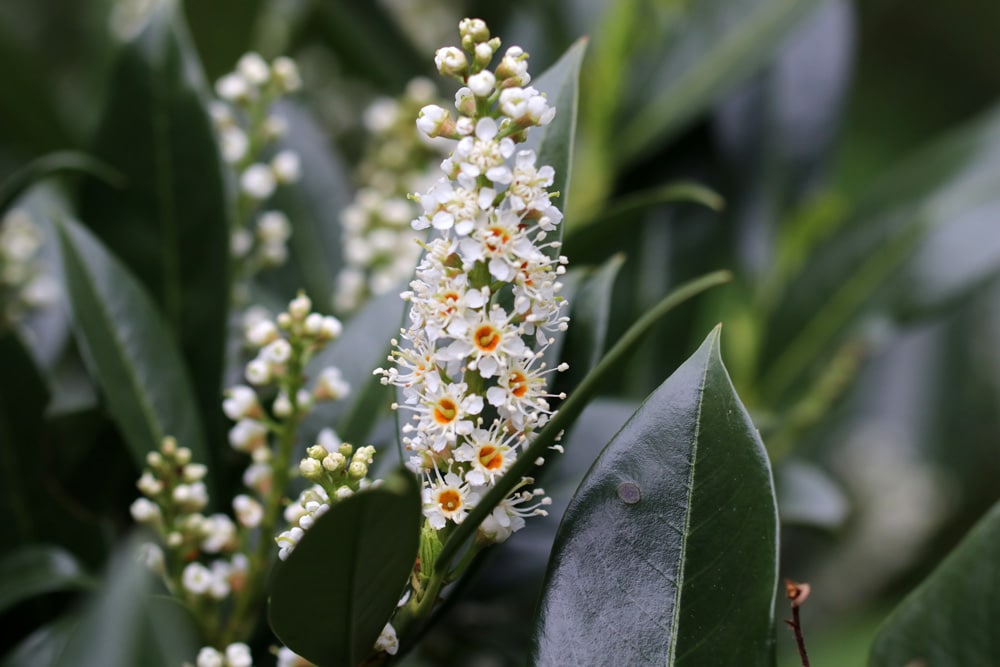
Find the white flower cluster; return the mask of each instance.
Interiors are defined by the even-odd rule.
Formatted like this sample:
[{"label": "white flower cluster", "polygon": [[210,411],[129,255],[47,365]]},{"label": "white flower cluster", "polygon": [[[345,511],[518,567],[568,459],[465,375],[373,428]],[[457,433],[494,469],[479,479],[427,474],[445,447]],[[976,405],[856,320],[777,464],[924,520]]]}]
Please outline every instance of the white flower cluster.
[{"label": "white flower cluster", "polygon": [[359,186],[355,199],[341,214],[345,266],[338,276],[334,307],[341,313],[356,310],[367,298],[387,292],[410,276],[420,254],[420,247],[415,241],[425,235],[411,229],[410,222],[417,213],[416,205],[407,198],[410,192],[425,190],[434,179],[429,165],[441,158],[440,144],[415,131],[412,119],[419,109],[438,98],[433,84],[423,77],[411,81],[400,99],[380,98],[364,112],[363,122],[371,137],[357,172]]},{"label": "white flower cluster", "polygon": [[318,443],[307,449],[307,456],[298,464],[301,476],[314,484],[301,492],[297,499],[286,508],[284,518],[290,527],[279,535],[275,540],[279,548],[279,559],[285,560],[314,522],[328,510],[332,504],[351,496],[358,491],[378,485],[380,480],[370,482],[367,478],[369,467],[374,461],[375,447],[366,446],[356,449],[351,445],[340,441],[331,429],[325,429],[319,434]]},{"label": "white flower cluster", "polygon": [[[518,47],[509,48],[494,71],[487,69],[500,45],[480,19],[464,19],[460,24],[463,49],[450,47],[438,50],[436,60],[439,71],[464,83],[456,96],[457,120],[439,106],[424,107],[416,124],[429,136],[443,136],[459,140],[451,156],[441,164],[446,176],[418,199],[425,213],[411,223],[418,229],[433,227],[439,235],[427,243],[410,290],[401,295],[410,303],[409,326],[401,331],[402,342],[393,340],[392,367],[378,370],[385,383],[400,387],[403,401],[393,407],[409,411],[413,417],[403,428],[405,446],[412,454],[408,465],[424,476],[423,511],[434,529],[461,522],[552,415],[546,377],[551,371],[541,359],[555,332],[567,328],[559,278],[565,271],[566,258],[558,255],[559,242],[545,240],[563,218],[550,199],[554,173],[550,166],[537,166],[534,152],[515,148],[530,128],[551,122],[555,112],[539,92],[528,86],[527,55]],[[543,492],[522,490],[533,481],[527,477],[479,528],[480,539],[500,542],[524,525],[525,516],[545,513]]]},{"label": "white flower cluster", "polygon": [[278,211],[267,211],[254,215],[259,204],[269,198],[279,185],[296,182],[302,173],[298,154],[290,150],[278,151],[267,160],[263,159],[275,141],[287,131],[286,123],[281,116],[270,113],[271,106],[281,97],[296,91],[302,86],[295,61],[285,57],[278,58],[269,64],[257,53],[248,53],[241,57],[235,70],[216,81],[216,93],[221,101],[212,102],[210,110],[218,135],[223,158],[236,172],[240,188],[239,208],[231,239],[231,252],[235,259],[250,263],[249,270],[280,265],[287,260],[287,241],[291,233],[291,226],[286,216]]},{"label": "white flower cluster", "polygon": [[55,279],[43,270],[38,261],[38,255],[44,240],[41,229],[34,223],[26,210],[15,208],[6,213],[0,221],[0,324],[16,321],[28,310],[52,304],[58,298],[59,290]]},{"label": "white flower cluster", "polygon": [[[166,437],[158,451],[147,454],[147,468],[136,484],[143,496],[134,501],[130,509],[135,521],[149,526],[156,530],[169,555],[165,556],[161,546],[146,544],[143,560],[162,574],[166,572],[166,557],[173,563],[185,563],[179,582],[177,594],[191,601],[206,600],[223,601],[234,590],[241,588],[246,578],[249,564],[246,554],[241,550],[245,542],[240,530],[252,528],[259,524],[262,508],[257,501],[245,495],[237,496],[233,504],[239,527],[228,515],[218,513],[205,516],[202,512],[208,502],[208,494],[203,480],[207,472],[206,466],[191,461],[192,453],[187,447],[179,447],[173,438]],[[200,555],[220,555],[206,564],[191,557]]]},{"label": "white flower cluster", "polygon": [[[228,434],[229,442],[234,449],[251,457],[253,461],[244,474],[244,485],[264,497],[271,486],[272,474],[270,466],[273,454],[268,439],[270,434],[282,428],[283,422],[303,418],[318,401],[340,400],[349,393],[349,385],[336,367],[328,367],[320,371],[311,390],[302,385],[305,365],[313,354],[340,335],[343,327],[337,318],[312,311],[312,301],[301,293],[288,304],[288,309],[273,319],[256,310],[247,311],[253,317],[246,320],[246,341],[257,353],[245,366],[245,375],[248,385],[236,385],[228,389],[222,407],[226,416],[234,422]],[[270,392],[274,386],[277,390],[266,410],[259,392]]]}]

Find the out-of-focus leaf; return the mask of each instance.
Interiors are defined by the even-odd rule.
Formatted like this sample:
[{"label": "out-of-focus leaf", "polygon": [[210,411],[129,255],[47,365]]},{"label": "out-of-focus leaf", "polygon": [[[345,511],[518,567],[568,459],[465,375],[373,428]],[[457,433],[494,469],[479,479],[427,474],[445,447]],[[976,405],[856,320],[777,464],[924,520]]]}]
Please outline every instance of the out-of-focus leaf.
[{"label": "out-of-focus leaf", "polygon": [[23,548],[8,554],[0,562],[0,614],[23,601],[32,597],[55,591],[88,589],[96,583],[83,569],[77,560],[69,552],[57,547],[36,545]]},{"label": "out-of-focus leaf", "polygon": [[624,256],[619,254],[613,256],[591,275],[586,278],[570,299],[570,326],[566,335],[565,351],[560,357],[569,364],[569,370],[557,377],[557,385],[561,391],[570,392],[599,361],[605,349],[611,310],[614,283],[619,270],[624,262]]},{"label": "out-of-focus leaf", "polygon": [[298,654],[319,665],[352,667],[360,664],[372,651],[375,642],[394,610],[417,557],[421,518],[419,490],[415,475],[402,469],[375,489],[363,491],[333,505],[307,532],[286,561],[277,566],[269,586],[270,599],[268,613],[271,628],[282,642]]},{"label": "out-of-focus leaf", "polygon": [[20,642],[6,655],[1,663],[3,667],[36,667],[40,665],[54,665],[76,628],[78,621],[77,615],[73,613],[68,613],[61,616],[51,623],[37,629]]},{"label": "out-of-focus leaf", "polygon": [[663,664],[668,665],[774,665],[773,605],[777,581],[777,511],[769,466],[762,442],[733,388],[719,354],[719,331],[716,327],[696,353],[656,390],[608,445],[579,488],[564,516],[555,544],[539,614],[533,665]]},{"label": "out-of-focus leaf", "polygon": [[212,436],[222,439],[222,417],[219,409],[229,295],[229,230],[231,210],[213,126],[206,107],[207,89],[179,10],[174,0],[159,0],[141,31],[123,47],[109,82],[109,94],[97,134],[94,154],[124,175],[127,184],[122,191],[92,179],[87,181],[81,195],[80,218],[144,285],[165,316],[165,324],[173,331],[192,376],[195,403]]},{"label": "out-of-focus leaf", "polygon": [[730,174],[729,211],[736,229],[738,254],[744,271],[759,276],[773,266],[778,223],[789,206],[794,206],[821,185],[832,155],[850,79],[853,50],[853,4],[845,0],[825,0],[782,42],[771,65],[721,100],[713,115],[716,141]]},{"label": "out-of-focus leaf", "polygon": [[346,70],[374,83],[387,93],[398,94],[413,77],[429,73],[433,64],[433,57],[417,51],[382,6],[372,3],[359,4],[348,0],[324,0],[315,3],[316,15],[307,25],[316,32]]},{"label": "out-of-focus leaf", "polygon": [[346,323],[342,335],[314,358],[310,364],[310,375],[316,375],[323,367],[336,366],[341,370],[344,379],[350,384],[351,394],[345,400],[317,405],[304,428],[307,436],[321,427],[335,424],[339,429],[350,425],[350,435],[359,443],[379,415],[365,399],[370,395],[368,385],[379,384],[381,379],[372,375],[373,369],[386,365],[391,339],[397,335],[403,318],[404,303],[399,297],[399,290],[392,290],[371,300]]},{"label": "out-of-focus leaf", "polygon": [[0,213],[4,212],[14,201],[33,185],[49,177],[62,173],[86,173],[98,178],[115,187],[121,187],[123,183],[123,176],[104,163],[84,153],[72,151],[60,151],[45,155],[34,160],[4,180],[0,187]]},{"label": "out-of-focus leaf", "polygon": [[200,0],[183,0],[184,11],[191,29],[191,33],[207,75],[214,79],[234,69],[238,58],[252,49],[254,32],[263,0],[214,0],[207,2]]},{"label": "out-of-focus leaf", "polygon": [[190,448],[196,461],[207,461],[202,429],[186,369],[170,331],[143,288],[121,263],[84,227],[68,219],[57,225],[65,277],[65,288],[72,309],[77,336],[107,399],[109,409],[128,442],[137,466],[141,467],[147,453],[158,448],[164,436],[173,435],[182,446]]},{"label": "out-of-focus leaf", "polygon": [[[995,109],[900,166],[873,189],[836,238],[821,245],[788,285],[793,285],[772,315],[761,363],[768,371],[761,382],[764,395],[773,403],[788,395],[803,376],[816,371],[816,361],[829,358],[846,336],[858,335],[858,324],[868,320],[902,320],[966,298],[1000,272],[1000,265],[992,260],[1000,256],[1000,234],[988,224],[1000,205],[1000,110]],[[946,264],[949,270],[939,277],[930,272]],[[974,240],[964,236],[975,231]]]},{"label": "out-of-focus leaf", "polygon": [[848,516],[849,510],[848,501],[842,489],[828,476],[816,466],[799,461],[787,461],[778,466],[774,472],[775,483],[780,517],[783,524],[792,524],[818,527],[831,530],[841,527]]},{"label": "out-of-focus leaf", "polygon": [[45,409],[50,399],[49,391],[28,350],[13,331],[0,331],[0,365],[3,369],[4,390],[0,392],[0,469],[3,479],[0,489],[0,507],[6,520],[5,539],[0,540],[0,544],[28,542],[37,538],[31,488],[37,481],[25,473],[34,469],[28,462],[28,453],[37,449]]},{"label": "out-of-focus leaf", "polygon": [[719,93],[759,67],[780,43],[780,38],[813,8],[817,6],[820,0],[751,0],[735,3],[724,0],[703,0],[684,5],[677,16],[671,17],[668,35],[658,34],[656,40],[663,47],[649,55],[647,70],[643,76],[638,64],[632,65],[639,74],[634,77],[630,91],[620,107],[630,113],[623,119],[620,133],[616,133],[613,147],[618,163],[630,163],[660,145],[711,103]]},{"label": "out-of-focus leaf", "polygon": [[[547,96],[550,105],[556,107],[556,114],[550,125],[529,132],[527,140],[521,148],[536,150],[538,165],[551,165],[556,173],[550,190],[561,195],[553,202],[564,212],[569,210],[569,193],[574,140],[576,133],[580,66],[588,43],[587,38],[581,38],[574,43],[559,60],[537,78],[532,80],[532,86]],[[560,236],[564,226],[560,225]]]},{"label": "out-of-focus leaf", "polygon": [[190,615],[175,599],[154,596],[153,577],[135,553],[133,542],[112,559],[105,581],[88,605],[54,666],[59,667],[84,667],[94,665],[105,667],[133,667],[137,665],[152,667],[173,667],[195,658],[199,645],[196,628]]},{"label": "out-of-focus leaf", "polygon": [[1000,577],[1000,563],[996,556],[1000,548],[1000,503],[996,503],[991,509],[927,579],[908,596],[883,624],[873,645],[869,663],[870,667],[895,667],[905,665],[925,665],[939,667],[1000,664],[1000,638],[996,631],[1000,617],[1000,599],[996,594],[996,583]]},{"label": "out-of-focus leaf", "polygon": [[343,262],[340,233],[340,212],[353,198],[347,169],[337,157],[328,138],[305,107],[288,102],[278,106],[277,114],[284,118],[289,129],[282,141],[282,146],[293,150],[301,157],[302,175],[298,182],[279,188],[272,201],[288,214],[292,227],[292,235],[289,241],[291,260],[288,264],[301,276],[293,289],[304,288],[324,313],[331,308],[333,301],[333,287]]},{"label": "out-of-focus leaf", "polygon": [[4,96],[4,102],[0,107],[0,135],[6,144],[16,144],[26,156],[72,146],[75,142],[64,120],[58,113],[59,108],[52,98],[52,90],[38,60],[4,23],[0,23],[0,70],[3,80],[11,93]]}]

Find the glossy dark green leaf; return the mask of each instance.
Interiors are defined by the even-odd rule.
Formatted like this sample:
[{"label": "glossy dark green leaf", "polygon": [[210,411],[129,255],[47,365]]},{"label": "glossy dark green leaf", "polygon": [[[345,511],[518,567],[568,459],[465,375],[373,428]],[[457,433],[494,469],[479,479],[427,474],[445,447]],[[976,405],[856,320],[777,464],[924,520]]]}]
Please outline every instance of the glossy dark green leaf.
[{"label": "glossy dark green leaf", "polygon": [[147,452],[158,448],[163,437],[172,434],[182,446],[190,448],[196,461],[207,461],[203,433],[186,369],[169,328],[143,288],[124,266],[85,228],[69,219],[57,225],[65,278],[65,289],[72,309],[77,337],[107,400],[109,410],[130,446],[136,465],[141,466]]},{"label": "glossy dark green leaf", "polygon": [[174,599],[156,595],[152,574],[145,567],[135,552],[133,541],[112,559],[102,586],[89,602],[53,667],[85,667],[95,665],[106,667],[133,667],[137,665],[152,667],[175,667],[185,661],[193,662],[199,647],[196,627],[187,611]]},{"label": "glossy dark green leaf", "polygon": [[566,335],[565,349],[560,358],[569,364],[569,370],[557,378],[559,390],[568,392],[580,382],[599,361],[605,350],[611,311],[614,284],[625,257],[619,254],[613,256],[591,275],[586,278],[570,299],[570,310],[571,324]]},{"label": "glossy dark green leaf", "polygon": [[380,487],[358,493],[332,506],[307,532],[286,561],[278,565],[270,582],[268,615],[271,627],[280,640],[298,654],[320,666],[355,667],[371,654],[375,642],[394,610],[416,560],[422,516],[418,483],[413,473],[403,470],[386,479]]},{"label": "glossy dark green leaf", "polygon": [[54,665],[76,628],[78,622],[77,613],[68,613],[61,616],[51,623],[38,628],[22,640],[8,653],[3,657],[2,667],[35,667],[39,665]]},{"label": "glossy dark green leaf", "polygon": [[0,366],[3,370],[3,389],[0,393],[0,474],[2,478],[0,485],[0,508],[6,520],[6,529],[0,545],[10,545],[38,540],[35,506],[32,501],[38,499],[32,488],[32,481],[36,468],[30,454],[38,450],[44,412],[50,400],[50,393],[45,379],[36,366],[29,350],[13,330],[0,331]]},{"label": "glossy dark green leaf", "polygon": [[173,331],[192,376],[195,404],[214,437],[222,438],[222,417],[219,408],[229,294],[229,230],[231,210],[212,122],[206,110],[207,89],[175,0],[159,0],[141,31],[122,48],[108,84],[108,95],[96,135],[94,155],[124,175],[127,184],[121,191],[91,178],[81,193],[80,218],[143,284],[165,316],[165,324]]},{"label": "glossy dark green leaf", "polygon": [[288,214],[292,227],[292,235],[289,241],[291,260],[286,266],[297,274],[290,294],[303,287],[320,309],[325,312],[332,308],[334,287],[343,262],[341,243],[340,213],[353,199],[348,170],[335,154],[329,138],[319,125],[314,117],[304,106],[288,102],[278,106],[277,114],[284,118],[289,129],[282,141],[282,147],[294,150],[301,157],[302,175],[298,182],[279,188],[271,201]]},{"label": "glossy dark green leaf", "polygon": [[[555,174],[550,191],[560,193],[554,203],[564,212],[568,211],[572,161],[577,119],[580,69],[588,41],[585,37],[576,41],[557,62],[531,82],[532,86],[546,95],[550,106],[556,107],[556,115],[550,124],[542,128],[537,128],[529,132],[527,141],[522,145],[522,149],[535,149],[537,156],[537,164],[553,166]],[[565,225],[560,225],[560,235]]]},{"label": "glossy dark green leaf", "polygon": [[773,402],[789,395],[804,375],[815,370],[816,360],[829,359],[847,336],[860,336],[858,326],[867,320],[900,322],[937,313],[943,308],[963,301],[1000,273],[1000,234],[992,224],[1000,205],[1000,108],[996,108],[905,162],[875,186],[836,236],[819,245],[788,284],[792,286],[774,312],[761,363],[768,371],[762,382],[764,394]]},{"label": "glossy dark green leaf", "polygon": [[957,667],[1000,664],[1000,637],[996,630],[1000,621],[1000,598],[996,594],[1000,573],[1000,561],[996,558],[1000,548],[1000,503],[996,503],[991,509],[935,570],[899,606],[883,624],[874,642],[869,663],[870,667],[891,667],[917,665],[940,667]]},{"label": "glossy dark green leaf", "polygon": [[647,62],[631,65],[638,75],[633,77],[628,95],[620,106],[625,112],[620,132],[615,134],[613,148],[620,163],[630,162],[659,146],[710,104],[718,94],[759,67],[780,43],[780,38],[821,0],[751,0],[735,3],[728,0],[703,0],[674,10],[674,14],[666,20],[670,23],[668,34],[657,33],[655,38],[659,47],[645,58]]},{"label": "glossy dark green leaf", "polygon": [[777,583],[777,512],[769,465],[761,440],[733,388],[719,354],[720,329],[716,328],[692,357],[650,395],[603,452],[582,483],[565,514],[556,539],[538,619],[533,665],[774,665],[773,605]]},{"label": "glossy dark green leaf", "polygon": [[20,549],[5,556],[0,562],[0,614],[23,601],[32,597],[55,591],[78,590],[92,587],[95,582],[84,570],[76,559],[69,552],[57,547],[46,545],[35,545]]}]

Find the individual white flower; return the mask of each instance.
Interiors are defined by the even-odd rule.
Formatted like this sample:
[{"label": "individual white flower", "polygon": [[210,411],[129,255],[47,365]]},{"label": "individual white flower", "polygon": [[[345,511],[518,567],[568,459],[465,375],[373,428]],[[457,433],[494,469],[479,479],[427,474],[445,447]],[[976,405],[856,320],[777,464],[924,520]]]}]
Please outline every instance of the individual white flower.
[{"label": "individual white flower", "polygon": [[469,76],[467,80],[467,84],[470,90],[478,97],[487,97],[493,93],[495,84],[495,77],[493,73],[488,70],[484,70],[476,74]]},{"label": "individual white flower", "polygon": [[243,55],[238,61],[236,71],[250,84],[258,87],[264,85],[270,79],[270,68],[261,56],[255,52],[251,52]]},{"label": "individual white flower", "polygon": [[285,364],[290,360],[292,352],[291,344],[285,338],[278,338],[265,346],[261,351],[260,356],[269,363],[275,366],[280,366]]},{"label": "individual white flower", "polygon": [[522,436],[517,433],[504,436],[500,423],[496,422],[490,430],[476,429],[466,438],[464,443],[453,452],[455,461],[471,463],[471,468],[465,474],[465,479],[473,486],[491,485],[509,469],[517,455],[516,444]]},{"label": "individual white flower", "polygon": [[182,573],[182,585],[185,590],[194,595],[198,596],[206,594],[212,584],[212,574],[209,569],[197,562],[193,562],[186,565]]},{"label": "individual white flower", "polygon": [[465,54],[461,49],[454,47],[443,47],[436,51],[434,59],[435,65],[440,73],[445,76],[459,76],[463,75],[467,68],[468,64]]},{"label": "individual white flower", "polygon": [[234,164],[240,161],[246,156],[249,146],[249,141],[245,133],[237,127],[227,127],[220,132],[220,147],[223,158],[228,164]]},{"label": "individual white flower", "polygon": [[284,243],[291,236],[291,224],[287,216],[282,211],[268,211],[261,214],[257,221],[257,237],[264,243]]},{"label": "individual white flower", "polygon": [[172,494],[172,500],[184,510],[191,511],[199,511],[207,505],[208,499],[207,489],[203,482],[197,482],[190,484],[180,484],[174,487]]},{"label": "individual white flower", "polygon": [[282,88],[283,92],[288,93],[294,92],[300,88],[302,83],[297,65],[291,58],[285,57],[278,57],[271,63],[272,73]]},{"label": "individual white flower", "polygon": [[242,103],[248,101],[251,97],[251,87],[248,81],[242,75],[235,73],[231,73],[221,78],[217,81],[215,86],[216,94],[221,98],[230,102],[237,103]]},{"label": "individual white flower", "polygon": [[249,165],[240,177],[240,183],[242,191],[250,197],[256,200],[264,200],[271,196],[275,189],[277,184],[274,173],[268,165],[258,164]]},{"label": "individual white flower", "polygon": [[217,513],[204,518],[200,525],[202,538],[201,549],[207,553],[219,553],[225,550],[229,550],[235,546],[237,533],[236,526],[229,517],[223,514]]},{"label": "individual white flower", "polygon": [[450,113],[445,109],[437,105],[432,104],[424,106],[419,112],[416,123],[418,129],[430,138],[441,136],[446,133],[450,123]]},{"label": "individual white flower", "polygon": [[229,430],[228,439],[230,444],[234,450],[246,453],[250,453],[256,449],[265,445],[268,431],[267,427],[262,423],[253,419],[247,418],[242,418]]},{"label": "individual white flower", "polygon": [[263,517],[263,509],[259,502],[249,496],[244,494],[240,494],[233,498],[233,508],[239,522],[243,526],[247,528],[254,528],[259,525]]},{"label": "individual white flower", "polygon": [[233,643],[227,646],[225,651],[226,661],[226,667],[252,667],[252,656],[248,645],[239,641],[238,643]]},{"label": "individual white flower", "polygon": [[479,500],[479,494],[472,491],[468,483],[463,481],[457,474],[449,472],[442,477],[438,474],[436,479],[424,488],[422,492],[423,513],[432,527],[438,530],[442,529],[448,521],[458,524],[464,520],[470,510]]},{"label": "individual white flower", "polygon": [[161,511],[159,506],[147,498],[140,497],[135,500],[130,507],[130,512],[134,520],[138,523],[154,523],[159,521],[162,517]]},{"label": "individual white flower", "polygon": [[301,177],[301,163],[299,155],[295,152],[291,150],[282,150],[272,158],[271,167],[274,177],[279,184],[286,184],[295,182]]},{"label": "individual white flower", "polygon": [[201,648],[197,656],[196,663],[196,667],[225,667],[223,655],[215,648],[206,646]]},{"label": "individual white flower", "polygon": [[343,377],[339,368],[333,367],[326,367],[320,373],[317,379],[313,394],[316,400],[340,400],[348,394],[350,387],[348,383]]},{"label": "individual white flower", "polygon": [[245,418],[259,418],[262,413],[256,392],[250,387],[243,385],[237,385],[228,389],[222,407],[224,414],[230,419],[236,421]]},{"label": "individual white flower", "polygon": [[381,632],[374,646],[374,650],[379,651],[384,651],[390,655],[394,655],[398,652],[399,644],[396,632],[391,623],[387,623]]},{"label": "individual white flower", "polygon": [[496,70],[497,78],[507,80],[514,80],[514,85],[521,86],[525,86],[530,82],[531,78],[528,69],[527,55],[520,46],[511,46],[507,50]]}]

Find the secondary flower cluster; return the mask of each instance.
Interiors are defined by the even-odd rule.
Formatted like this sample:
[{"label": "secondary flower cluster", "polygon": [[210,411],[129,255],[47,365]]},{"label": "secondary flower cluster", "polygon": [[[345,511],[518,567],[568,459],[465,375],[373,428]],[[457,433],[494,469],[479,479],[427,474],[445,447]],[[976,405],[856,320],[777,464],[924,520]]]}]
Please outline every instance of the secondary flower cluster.
[{"label": "secondary flower cluster", "polygon": [[273,210],[256,213],[258,206],[272,195],[278,186],[296,181],[300,176],[301,168],[298,154],[288,149],[273,153],[273,144],[287,132],[286,121],[280,116],[270,112],[275,101],[301,88],[301,81],[295,61],[285,57],[276,58],[270,65],[257,53],[248,53],[239,60],[236,69],[218,80],[214,89],[221,100],[213,102],[210,110],[218,135],[223,158],[235,171],[240,188],[235,226],[231,236],[231,253],[240,264],[243,279],[261,268],[281,265],[287,260],[287,241],[291,233],[289,221],[283,213]]},{"label": "secondary flower cluster", "polygon": [[409,223],[417,213],[416,205],[407,198],[409,193],[426,189],[435,178],[428,165],[440,159],[441,153],[436,144],[415,130],[412,120],[420,108],[436,100],[437,95],[432,83],[423,77],[410,82],[404,94],[398,99],[382,98],[373,103],[363,114],[364,125],[372,136],[356,174],[359,186],[355,199],[341,214],[345,267],[338,276],[335,306],[340,313],[355,310],[369,297],[385,293],[410,276],[421,253],[415,240],[424,236],[411,228]]},{"label": "secondary flower cluster", "polygon": [[[563,218],[552,200],[553,167],[536,165],[535,152],[516,148],[531,128],[549,123],[556,113],[542,94],[528,85],[527,56],[518,46],[508,48],[494,70],[488,68],[501,45],[480,19],[465,19],[459,24],[463,48],[441,48],[434,59],[440,72],[463,83],[455,97],[457,117],[438,105],[424,106],[416,126],[429,137],[445,137],[459,141],[441,167],[445,174],[428,192],[417,197],[424,213],[411,224],[416,229],[434,228],[439,234],[427,244],[410,290],[401,295],[410,303],[409,322],[390,357],[393,367],[377,370],[384,382],[401,388],[402,402],[393,406],[411,413],[403,432],[411,468],[424,476],[423,512],[434,530],[461,522],[554,412],[546,386],[551,370],[542,359],[554,333],[567,327],[559,278],[565,271],[566,258],[558,255],[559,242],[546,240]],[[527,477],[479,528],[480,540],[500,542],[524,525],[525,516],[544,513],[542,492],[522,490],[533,481]]]},{"label": "secondary flower cluster", "polygon": [[145,469],[137,484],[143,496],[132,502],[131,513],[134,519],[153,528],[159,536],[162,546],[150,544],[145,548],[146,563],[164,576],[173,593],[192,608],[205,609],[219,605],[234,592],[242,589],[246,581],[248,562],[246,551],[248,531],[259,526],[262,515],[261,505],[248,495],[239,495],[232,501],[236,523],[227,514],[217,513],[206,516],[202,512],[208,502],[208,494],[203,479],[207,471],[203,464],[192,462],[192,453],[188,448],[179,446],[173,437],[166,437],[162,442],[160,449],[147,455]]},{"label": "secondary flower cluster", "polygon": [[44,239],[42,232],[25,209],[15,208],[6,213],[0,221],[0,329],[6,323],[17,321],[29,310],[50,304],[57,298],[58,290],[55,279],[43,270],[38,260],[38,255]]}]

